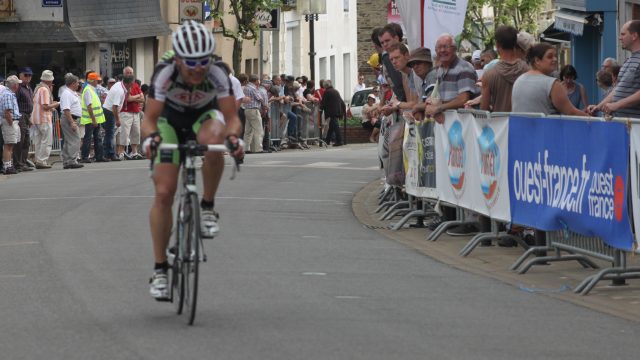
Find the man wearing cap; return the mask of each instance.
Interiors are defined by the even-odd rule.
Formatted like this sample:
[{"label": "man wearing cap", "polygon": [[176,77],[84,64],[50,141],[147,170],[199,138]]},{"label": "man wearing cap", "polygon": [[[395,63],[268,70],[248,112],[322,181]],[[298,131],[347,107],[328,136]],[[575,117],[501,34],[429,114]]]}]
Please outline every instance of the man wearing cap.
[{"label": "man wearing cap", "polygon": [[47,162],[49,158],[52,146],[53,134],[52,129],[53,110],[59,106],[59,102],[53,101],[52,93],[54,76],[52,70],[44,70],[40,78],[41,82],[36,86],[35,91],[31,121],[35,129],[33,142],[35,147],[35,165],[37,169],[47,169],[52,167]]},{"label": "man wearing cap", "polygon": [[60,97],[60,107],[62,111],[62,116],[60,122],[61,131],[63,132],[64,142],[61,154],[64,169],[71,169],[82,168],[83,164],[78,164],[77,159],[80,148],[80,137],[78,121],[82,114],[82,110],[79,97],[76,91],[79,85],[79,81],[78,77],[69,73],[65,77],[65,86]]},{"label": "man wearing cap", "polygon": [[105,122],[105,118],[101,102],[97,92],[96,87],[101,78],[97,73],[92,72],[87,75],[87,84],[82,92],[81,99],[81,107],[82,111],[81,120],[81,125],[85,125],[85,133],[82,144],[81,151],[81,162],[86,163],[90,163],[89,156],[90,145],[93,138],[95,157],[95,161],[100,162],[104,162],[102,141],[100,133],[100,126]]},{"label": "man wearing cap", "polygon": [[377,142],[381,124],[379,120],[380,120],[380,113],[378,105],[376,102],[376,96],[373,94],[369,94],[367,98],[367,103],[363,107],[362,127],[367,130],[371,132],[370,139],[369,137],[370,142]]},{"label": "man wearing cap", "polygon": [[16,170],[13,165],[12,158],[13,149],[19,138],[20,134],[20,129],[18,123],[21,116],[15,94],[18,91],[21,81],[14,75],[7,77],[5,84],[6,85],[0,92],[0,113],[2,117],[0,126],[2,131],[3,143],[3,151],[2,155],[3,167],[3,171],[5,175],[12,174],[16,174]]},{"label": "man wearing cap", "polygon": [[21,116],[19,123],[20,130],[20,138],[13,150],[13,159],[14,165],[18,171],[30,171],[35,168],[29,166],[27,162],[30,143],[29,130],[31,114],[33,110],[33,100],[34,94],[29,84],[32,78],[33,70],[29,67],[24,67],[19,70],[19,78],[22,82],[16,95],[17,100]]},{"label": "man wearing cap", "polygon": [[478,78],[481,78],[483,74],[483,67],[481,57],[482,51],[480,50],[474,50],[471,57],[471,62],[476,72]]}]

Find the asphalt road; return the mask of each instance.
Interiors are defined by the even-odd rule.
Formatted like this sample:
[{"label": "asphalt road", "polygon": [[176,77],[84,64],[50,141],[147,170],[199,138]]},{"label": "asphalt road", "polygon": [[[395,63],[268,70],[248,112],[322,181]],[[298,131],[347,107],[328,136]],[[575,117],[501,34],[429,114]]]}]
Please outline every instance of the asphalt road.
[{"label": "asphalt road", "polygon": [[374,147],[361,145],[325,150],[250,155],[236,181],[229,181],[227,172],[216,202],[222,217],[220,236],[206,245],[210,261],[202,265],[199,304],[195,327],[186,326],[186,318],[175,315],[172,304],[154,302],[147,293],[153,262],[147,220],[152,191],[145,160],[92,165],[80,170],[62,170],[59,164],[52,170],[38,171],[0,179],[0,359],[405,359],[626,359],[637,356],[638,324],[537,294],[526,293],[501,282],[453,269],[362,226],[352,215],[351,199],[364,185],[379,178]]}]

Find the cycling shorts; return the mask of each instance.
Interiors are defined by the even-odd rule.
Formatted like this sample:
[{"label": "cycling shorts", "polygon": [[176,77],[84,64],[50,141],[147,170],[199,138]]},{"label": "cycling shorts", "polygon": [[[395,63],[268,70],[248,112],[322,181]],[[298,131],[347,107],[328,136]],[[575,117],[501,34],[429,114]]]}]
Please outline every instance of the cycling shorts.
[{"label": "cycling shorts", "polygon": [[[171,117],[167,117],[163,116],[159,118],[157,123],[158,131],[162,139],[162,143],[167,144],[183,144],[190,140],[196,140],[202,124],[209,120],[219,121],[224,125],[225,121],[222,113],[215,109],[209,109],[193,117],[186,114],[177,115],[174,111]],[[155,163],[172,163],[179,166],[184,159],[179,150],[160,150],[156,156]],[[192,119],[195,117],[195,121]]]}]

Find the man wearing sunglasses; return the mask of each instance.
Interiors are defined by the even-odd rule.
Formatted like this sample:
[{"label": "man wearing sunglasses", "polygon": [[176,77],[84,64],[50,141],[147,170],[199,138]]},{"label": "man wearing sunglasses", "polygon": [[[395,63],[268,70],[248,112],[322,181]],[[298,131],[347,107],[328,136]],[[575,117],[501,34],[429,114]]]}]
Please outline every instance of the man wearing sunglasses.
[{"label": "man wearing sunglasses", "polygon": [[[172,33],[173,55],[165,55],[154,71],[146,103],[142,131],[146,137],[143,148],[148,157],[151,143],[182,143],[193,139],[203,144],[219,144],[227,142],[233,157],[243,158],[244,150],[239,140],[242,126],[239,119],[229,77],[223,68],[211,61],[215,46],[213,34],[201,24],[193,21],[186,21]],[[150,223],[155,262],[150,288],[151,295],[159,301],[168,298],[167,273],[168,265],[166,253],[172,226],[172,208],[179,172],[180,156],[178,151],[161,151],[156,155],[153,179],[155,187],[155,197],[150,213]],[[218,214],[214,209],[215,196],[224,168],[223,153],[210,152],[205,155],[202,170],[204,191],[201,204],[201,230],[203,238],[211,238],[219,232]]]}]

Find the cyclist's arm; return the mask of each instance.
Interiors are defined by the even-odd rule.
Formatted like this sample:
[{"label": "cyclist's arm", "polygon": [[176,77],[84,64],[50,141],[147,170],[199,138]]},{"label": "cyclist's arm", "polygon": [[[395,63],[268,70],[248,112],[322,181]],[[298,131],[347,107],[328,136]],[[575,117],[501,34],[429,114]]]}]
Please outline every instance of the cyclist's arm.
[{"label": "cyclist's arm", "polygon": [[143,136],[145,137],[153,133],[158,131],[157,123],[160,116],[164,108],[164,102],[159,101],[149,97],[146,102],[144,116],[144,120],[142,123],[142,128],[141,128]]}]

